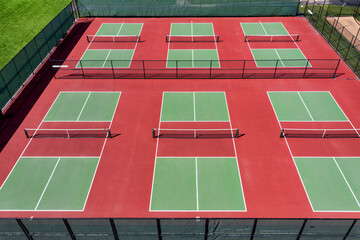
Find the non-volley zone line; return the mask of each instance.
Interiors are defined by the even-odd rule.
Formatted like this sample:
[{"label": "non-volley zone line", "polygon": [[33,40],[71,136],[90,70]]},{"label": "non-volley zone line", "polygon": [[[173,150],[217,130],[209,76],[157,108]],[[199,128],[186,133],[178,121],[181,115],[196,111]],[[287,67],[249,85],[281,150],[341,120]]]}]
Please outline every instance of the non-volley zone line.
[{"label": "non-volley zone line", "polygon": [[244,198],[240,176],[238,169],[237,160],[235,157],[157,157],[156,159],[151,202],[150,205],[150,211],[240,211],[246,211]]},{"label": "non-volley zone line", "polygon": [[360,157],[293,157],[296,166],[313,211],[318,212],[360,212],[360,175],[358,174],[360,170]]}]

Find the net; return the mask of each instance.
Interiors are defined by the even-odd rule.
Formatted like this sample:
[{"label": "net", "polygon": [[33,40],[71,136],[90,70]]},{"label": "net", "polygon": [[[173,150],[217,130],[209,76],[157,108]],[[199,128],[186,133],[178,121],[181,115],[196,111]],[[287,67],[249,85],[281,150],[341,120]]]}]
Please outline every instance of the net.
[{"label": "net", "polygon": [[292,34],[288,35],[245,35],[245,42],[295,42],[299,41],[299,34]]},{"label": "net", "polygon": [[192,139],[197,138],[199,139],[204,138],[202,139],[209,138],[238,138],[239,136],[239,129],[153,129],[152,132],[153,138],[179,138]]},{"label": "net", "polygon": [[293,138],[360,138],[360,129],[297,129],[285,128],[287,129],[282,129],[281,132],[280,137]]},{"label": "net", "polygon": [[111,130],[106,128],[104,129],[24,129],[25,134],[27,138],[111,138],[112,136],[110,131]]},{"label": "net", "polygon": [[219,35],[205,35],[201,36],[187,35],[166,35],[166,42],[219,42],[220,40]]},{"label": "net", "polygon": [[129,35],[109,36],[91,35],[87,35],[87,41],[90,42],[140,42],[140,36],[138,35]]}]

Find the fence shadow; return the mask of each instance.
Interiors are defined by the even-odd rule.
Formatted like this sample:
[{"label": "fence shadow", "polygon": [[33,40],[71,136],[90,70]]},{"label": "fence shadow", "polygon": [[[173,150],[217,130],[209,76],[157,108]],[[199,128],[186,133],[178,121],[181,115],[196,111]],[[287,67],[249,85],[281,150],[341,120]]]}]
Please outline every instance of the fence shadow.
[{"label": "fence shadow", "polygon": [[[25,87],[5,112],[0,120],[0,153],[21,124],[36,102],[50,82],[53,77],[53,73],[50,62],[48,58],[35,74]],[[73,28],[57,47],[50,57],[55,56],[61,58],[65,58],[68,56],[75,45],[91,23],[93,19],[83,19],[75,24]]]}]

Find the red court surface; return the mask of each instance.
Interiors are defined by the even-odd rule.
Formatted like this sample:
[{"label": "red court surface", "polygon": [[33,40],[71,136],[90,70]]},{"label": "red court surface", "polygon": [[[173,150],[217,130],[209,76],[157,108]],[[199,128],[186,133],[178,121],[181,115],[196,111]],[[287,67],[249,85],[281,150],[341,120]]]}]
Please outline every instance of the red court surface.
[{"label": "red court surface", "polygon": [[[26,156],[51,155],[82,156],[102,155],[84,211],[76,212],[0,211],[0,218],[10,217],[109,218],[192,218],[196,217],[231,218],[360,218],[360,212],[313,212],[291,156],[289,146],[294,156],[360,156],[360,139],[288,139],[280,138],[280,127],[267,94],[268,91],[330,91],[355,128],[360,128],[360,82],[342,60],[338,72],[344,74],[335,79],[223,79],[219,80],[193,79],[136,79],[53,79],[38,100],[26,118],[0,154],[0,184],[4,181],[22,153]],[[159,126],[162,97],[164,91],[218,91],[225,92],[232,128],[240,128],[241,137],[234,139],[246,206],[246,212],[150,212],[149,209],[156,152],[157,138],[152,138],[152,129]],[[95,34],[102,23],[109,22],[137,22],[144,23],[141,34],[142,42],[137,44],[133,60],[166,60],[168,45],[165,41],[165,35],[169,34],[171,22],[213,22],[215,33],[221,36],[217,46],[220,60],[253,59],[240,25],[241,22],[281,22],[291,34],[299,33],[301,40],[297,44],[307,58],[320,59],[339,59],[338,55],[303,17],[273,17],[269,18],[95,18],[67,58],[78,60],[89,46],[86,38],[86,34]],[[111,126],[112,133],[117,133],[116,137],[107,139],[103,148],[104,139],[33,139],[28,146],[29,139],[24,136],[23,128],[37,128],[60,91],[120,91],[121,95]],[[183,139],[174,142],[161,138],[159,142],[165,141],[159,148],[158,156],[175,155],[189,156],[209,154],[215,156],[234,154],[233,146],[227,143],[233,139],[205,139],[201,144],[192,139]],[[97,43],[96,48],[111,48],[109,43]],[[298,127],[297,123],[282,123],[282,126]],[[66,127],[70,123],[62,123],[61,127]],[[51,126],[57,123],[42,123]],[[287,48],[289,43],[283,43]],[[178,128],[185,126],[180,124]]]}]

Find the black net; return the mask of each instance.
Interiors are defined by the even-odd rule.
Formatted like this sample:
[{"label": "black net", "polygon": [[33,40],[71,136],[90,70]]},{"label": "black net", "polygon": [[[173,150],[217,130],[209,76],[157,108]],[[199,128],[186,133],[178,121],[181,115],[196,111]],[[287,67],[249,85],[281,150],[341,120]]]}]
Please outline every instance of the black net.
[{"label": "black net", "polygon": [[283,129],[282,128],[280,137],[295,138],[360,138],[360,129]]},{"label": "black net", "polygon": [[245,41],[248,42],[295,42],[299,41],[299,34],[293,34],[289,35],[246,35],[245,37]]},{"label": "black net", "polygon": [[112,16],[170,16],[168,17],[175,16],[292,16],[296,15],[298,6],[298,0],[189,0],[185,1],[171,0],[125,0],[121,1],[109,0],[79,0],[77,1],[79,13],[81,17]]},{"label": "black net", "polygon": [[166,35],[166,42],[219,42],[220,40],[220,39],[219,35],[211,35],[205,36],[207,35],[201,36],[196,36],[190,35],[186,36],[182,35]]},{"label": "black net", "polygon": [[28,138],[112,138],[111,134],[110,129],[24,129],[25,135]]},{"label": "black net", "polygon": [[208,138],[238,138],[239,136],[239,129],[153,129],[152,132],[153,138],[187,138],[192,139],[197,138],[195,139]]},{"label": "black net", "polygon": [[70,5],[68,5],[36,36],[0,71],[0,108],[4,108],[13,99],[29,78],[37,69],[44,59],[48,55],[52,48],[56,46],[58,43],[65,35],[72,25],[74,21]]}]

